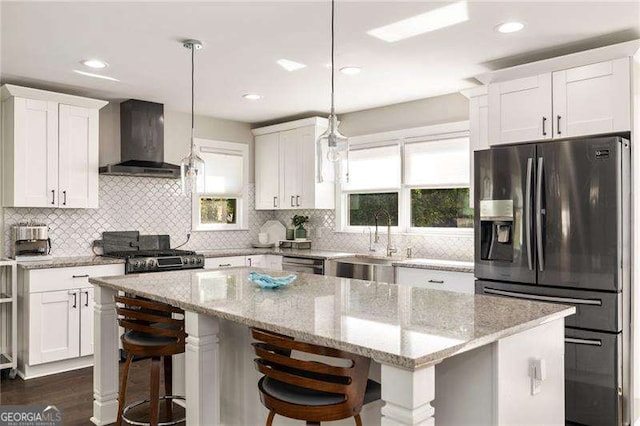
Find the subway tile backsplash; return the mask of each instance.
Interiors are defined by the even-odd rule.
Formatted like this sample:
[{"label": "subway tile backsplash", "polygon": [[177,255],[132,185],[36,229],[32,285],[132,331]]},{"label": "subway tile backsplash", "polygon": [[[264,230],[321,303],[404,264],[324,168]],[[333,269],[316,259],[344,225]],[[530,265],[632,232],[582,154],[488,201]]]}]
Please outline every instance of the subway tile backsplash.
[{"label": "subway tile backsplash", "polygon": [[[50,226],[52,243],[52,254],[57,257],[90,255],[93,240],[100,239],[102,231],[137,230],[144,234],[170,234],[173,247],[184,242],[191,223],[190,199],[180,193],[180,182],[175,180],[119,176],[100,176],[100,208],[93,209],[4,208],[5,253],[9,253],[11,225],[23,221],[33,220],[46,223]],[[287,226],[294,214],[304,214],[310,216],[310,236],[313,241],[313,248],[319,249],[364,252],[368,251],[369,235],[335,232],[335,214],[333,210],[259,211],[254,210],[254,184],[249,187],[249,211],[248,218],[249,230],[237,231],[193,232],[190,241],[184,248],[194,250],[224,248],[250,247],[252,242],[256,241],[260,226],[267,220],[277,219]],[[439,236],[393,235],[394,245],[404,254],[405,247],[412,247],[414,257],[473,260],[473,236]],[[385,237],[376,247],[379,252],[384,252],[386,241]]]}]

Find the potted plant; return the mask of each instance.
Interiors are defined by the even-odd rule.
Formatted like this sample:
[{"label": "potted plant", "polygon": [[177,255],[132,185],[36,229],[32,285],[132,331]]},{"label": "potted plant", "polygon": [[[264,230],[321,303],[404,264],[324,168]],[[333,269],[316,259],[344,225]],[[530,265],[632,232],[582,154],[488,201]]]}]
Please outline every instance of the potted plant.
[{"label": "potted plant", "polygon": [[292,223],[295,228],[295,239],[307,239],[307,231],[304,227],[304,224],[309,222],[310,219],[309,216],[299,215],[294,215],[292,219]]}]

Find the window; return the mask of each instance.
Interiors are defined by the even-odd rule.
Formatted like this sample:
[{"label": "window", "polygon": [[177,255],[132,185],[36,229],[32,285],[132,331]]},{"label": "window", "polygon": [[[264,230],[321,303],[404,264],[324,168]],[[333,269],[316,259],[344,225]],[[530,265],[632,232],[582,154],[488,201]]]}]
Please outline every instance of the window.
[{"label": "window", "polygon": [[473,228],[473,212],[469,205],[469,184],[470,180],[469,149],[469,142],[467,137],[424,141],[405,144],[405,173],[404,180],[409,192],[410,229],[417,230],[428,228]]},{"label": "window", "polygon": [[[443,125],[352,138],[349,156],[349,183],[342,185],[339,205],[338,230],[361,232],[361,227],[374,226],[376,212],[382,209],[389,211],[394,231],[419,233],[430,232],[470,232],[473,225],[473,211],[469,206],[470,166],[468,122]],[[386,225],[386,217],[380,217],[379,224]]]},{"label": "window", "polygon": [[[346,220],[349,227],[366,226],[375,226],[375,214],[382,209],[388,211],[392,221],[392,226],[398,226],[400,189],[401,185],[401,170],[400,165],[401,153],[400,146],[396,141],[391,144],[387,142],[373,146],[351,149],[349,156],[349,183],[343,186],[345,197],[345,201],[348,205],[348,212]],[[382,223],[386,224],[387,219],[385,216]]]},{"label": "window", "polygon": [[247,228],[247,196],[248,174],[248,145],[244,144],[200,139],[196,139],[196,148],[200,156],[204,161],[204,172],[200,177],[199,186],[204,187],[204,192],[193,195],[193,230],[230,230]]}]

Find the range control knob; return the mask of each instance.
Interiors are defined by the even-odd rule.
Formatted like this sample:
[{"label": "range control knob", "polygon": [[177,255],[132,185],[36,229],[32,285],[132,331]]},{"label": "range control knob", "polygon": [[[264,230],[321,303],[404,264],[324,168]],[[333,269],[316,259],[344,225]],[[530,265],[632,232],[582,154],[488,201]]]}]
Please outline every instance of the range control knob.
[{"label": "range control knob", "polygon": [[134,261],[133,263],[133,267],[136,268],[136,269],[140,267],[140,262],[138,261]]}]

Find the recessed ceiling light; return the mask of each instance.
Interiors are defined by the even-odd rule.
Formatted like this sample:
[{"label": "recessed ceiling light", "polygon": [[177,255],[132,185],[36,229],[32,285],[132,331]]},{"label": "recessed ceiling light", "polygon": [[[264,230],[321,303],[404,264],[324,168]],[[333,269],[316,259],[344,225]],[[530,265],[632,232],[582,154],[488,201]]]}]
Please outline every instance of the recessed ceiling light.
[{"label": "recessed ceiling light", "polygon": [[119,82],[120,80],[117,79],[109,76],[91,73],[78,70],[72,70],[76,73],[86,76],[102,79]]},{"label": "recessed ceiling light", "polygon": [[360,73],[362,68],[353,66],[347,66],[349,67],[344,67],[340,68],[340,72],[347,75],[355,75]]},{"label": "recessed ceiling light", "polygon": [[520,22],[512,21],[514,22],[509,22],[503,23],[497,26],[496,30],[502,33],[511,33],[519,31],[523,29],[524,28],[524,24]]},{"label": "recessed ceiling light", "polygon": [[457,24],[468,20],[468,10],[466,1],[460,1],[430,11],[425,13],[408,18],[391,24],[368,31],[367,34],[378,38],[388,42],[394,42]]},{"label": "recessed ceiling light", "polygon": [[262,98],[262,96],[258,94],[248,93],[250,94],[245,94],[244,93],[243,98],[250,100],[258,100]]},{"label": "recessed ceiling light", "polygon": [[89,59],[81,61],[82,64],[88,67],[96,69],[102,69],[107,67],[108,65],[107,63],[101,60],[97,59]]},{"label": "recessed ceiling light", "polygon": [[306,65],[304,64],[293,61],[286,59],[278,59],[280,60],[276,61],[278,65],[279,65],[286,70],[292,72],[306,67]]}]

